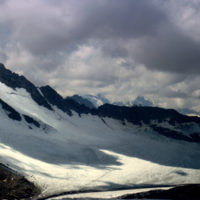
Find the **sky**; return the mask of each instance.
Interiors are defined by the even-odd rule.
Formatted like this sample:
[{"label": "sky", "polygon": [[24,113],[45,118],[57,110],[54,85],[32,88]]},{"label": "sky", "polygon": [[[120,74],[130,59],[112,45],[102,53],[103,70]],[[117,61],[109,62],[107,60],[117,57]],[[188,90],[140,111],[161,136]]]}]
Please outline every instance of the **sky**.
[{"label": "sky", "polygon": [[0,0],[0,62],[4,64],[6,68],[23,75],[37,86],[49,85],[64,97],[76,94],[80,95],[101,93],[112,102],[134,100],[139,94],[154,101],[160,106],[168,108],[189,108],[200,112],[200,0],[94,0]]}]

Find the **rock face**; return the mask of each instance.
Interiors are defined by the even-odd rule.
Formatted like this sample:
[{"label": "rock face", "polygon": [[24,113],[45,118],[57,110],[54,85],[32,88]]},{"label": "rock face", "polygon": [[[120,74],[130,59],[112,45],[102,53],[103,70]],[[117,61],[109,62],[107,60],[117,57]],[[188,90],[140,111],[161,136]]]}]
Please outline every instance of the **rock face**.
[{"label": "rock face", "polygon": [[50,110],[52,110],[51,106],[48,103],[44,98],[39,92],[35,86],[23,76],[19,76],[18,74],[14,73],[9,70],[5,68],[3,64],[0,64],[0,82],[1,82],[14,89],[18,88],[22,88],[26,89],[26,91],[30,93],[34,101],[38,103],[38,105],[43,106]]},{"label": "rock face", "polygon": [[122,120],[126,119],[127,121],[137,125],[141,125],[141,123],[149,124],[152,120],[156,120],[161,123],[161,122],[165,122],[167,120],[169,124],[173,125],[176,123],[196,122],[196,123],[200,124],[200,118],[196,117],[190,117],[183,115],[172,109],[166,109],[155,107],[136,107],[138,106],[132,107],[118,106],[107,104],[102,105],[104,106],[100,106],[97,110],[99,115],[103,117],[108,117],[120,120]]},{"label": "rock face", "polygon": [[147,192],[138,193],[134,194],[127,194],[117,198],[120,199],[164,199],[183,200],[200,200],[200,185],[187,185],[183,186],[178,186],[168,190],[154,190]]},{"label": "rock face", "polygon": [[27,120],[25,121],[31,124],[35,124],[34,125],[39,128],[40,126],[40,124],[35,120],[33,118],[26,115],[23,115],[25,120]]},{"label": "rock face", "polygon": [[39,194],[40,194],[40,189],[35,186],[34,184],[30,182],[22,176],[16,173],[4,165],[0,163],[0,199],[31,199],[31,197],[36,196]]},{"label": "rock face", "polygon": [[64,112],[65,112],[69,115],[72,116],[72,114],[71,110],[73,110],[79,114],[79,117],[82,114],[87,114],[91,112],[91,109],[82,104],[79,104],[78,102],[71,98],[67,98],[65,99],[61,96],[53,89],[49,86],[43,86],[45,87],[41,87],[40,89],[44,96],[47,100],[49,102],[53,105],[58,107],[58,108]]},{"label": "rock face", "polygon": [[65,104],[68,105],[71,110],[73,110],[79,114],[80,117],[81,115],[82,114],[87,114],[91,112],[91,109],[83,104],[81,104],[72,99],[68,98],[66,99],[64,99]]},{"label": "rock face", "polygon": [[82,104],[91,109],[96,107],[89,101],[89,100],[82,97],[76,94],[77,95],[70,96],[72,97],[68,97],[65,99],[72,99],[79,103],[81,106]]},{"label": "rock face", "polygon": [[19,113],[14,109],[6,103],[0,99],[0,103],[2,107],[2,109],[4,109],[7,113],[8,117],[12,119],[17,121],[21,121],[21,117]]},{"label": "rock face", "polygon": [[58,108],[64,112],[65,112],[69,115],[72,115],[71,111],[69,107],[64,101],[63,97],[59,95],[56,91],[49,86],[48,85],[46,86],[40,87],[40,89],[44,96],[47,100],[47,101],[53,105],[58,107]]}]

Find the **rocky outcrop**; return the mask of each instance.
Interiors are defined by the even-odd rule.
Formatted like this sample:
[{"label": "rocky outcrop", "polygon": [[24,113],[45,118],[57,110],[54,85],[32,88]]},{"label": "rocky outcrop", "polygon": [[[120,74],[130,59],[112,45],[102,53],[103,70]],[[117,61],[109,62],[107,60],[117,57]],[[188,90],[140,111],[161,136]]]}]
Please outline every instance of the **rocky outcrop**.
[{"label": "rocky outcrop", "polygon": [[179,186],[166,190],[152,190],[147,192],[143,192],[134,194],[129,194],[118,197],[116,198],[119,199],[164,199],[183,200],[200,200],[200,185],[194,185],[196,184],[192,185]]},{"label": "rocky outcrop", "polygon": [[60,95],[53,89],[50,86],[46,85],[48,86],[44,86],[39,88],[46,99],[49,103],[55,106],[56,106],[61,110],[71,116],[72,115],[71,111],[69,107],[64,101],[63,97]]},{"label": "rocky outcrop", "polygon": [[5,68],[3,64],[0,64],[0,82],[1,82],[14,89],[18,88],[22,88],[26,89],[27,92],[29,92],[32,98],[38,105],[43,106],[50,110],[52,110],[51,106],[48,103],[44,98],[39,92],[35,86],[23,76],[19,76],[18,74],[14,73],[9,70]]},{"label": "rocky outcrop", "polygon": [[27,120],[25,121],[31,124],[35,124],[34,125],[39,128],[40,126],[40,124],[35,120],[31,117],[26,115],[23,115],[25,120]]},{"label": "rocky outcrop", "polygon": [[90,108],[89,108],[83,104],[81,104],[77,102],[73,99],[67,98],[68,99],[64,99],[65,104],[69,106],[68,107],[72,110],[73,110],[79,114],[80,117],[81,115],[82,114],[86,114],[90,113]]},{"label": "rocky outcrop", "polygon": [[72,99],[79,103],[81,106],[82,104],[91,109],[96,107],[89,101],[89,100],[82,97],[76,94],[75,95],[68,97],[64,98],[67,99]]},{"label": "rocky outcrop", "polygon": [[179,113],[173,109],[167,109],[155,107],[140,107],[136,106],[132,107],[118,106],[108,104],[104,104],[104,105],[99,107],[97,110],[99,116],[104,117],[108,117],[124,121],[126,119],[127,121],[137,125],[141,125],[142,123],[146,124],[150,124],[152,122],[151,121],[155,120],[160,123],[163,122],[168,121],[169,124],[174,125],[176,124],[174,123],[185,123],[194,122],[200,124],[200,118],[196,117],[191,117],[183,115]]},{"label": "rocky outcrop", "polygon": [[21,121],[21,117],[19,113],[14,109],[2,100],[0,98],[0,103],[2,107],[2,110],[3,108],[6,112],[9,118],[10,118],[17,121]]},{"label": "rocky outcrop", "polygon": [[46,86],[40,87],[40,89],[42,93],[48,102],[55,106],[56,106],[61,110],[71,116],[72,116],[72,114],[71,110],[75,111],[76,112],[81,116],[81,114],[86,114],[91,113],[91,109],[84,105],[79,103],[73,99],[71,98],[67,98],[65,99],[61,96],[53,89],[49,86],[48,85]]},{"label": "rocky outcrop", "polygon": [[30,182],[24,177],[15,172],[6,166],[0,163],[0,199],[31,199],[31,198],[40,194],[40,189],[36,187],[33,183]]},{"label": "rocky outcrop", "polygon": [[159,126],[152,124],[154,125],[150,125],[151,128],[155,131],[167,137],[169,137],[176,140],[183,140],[189,142],[200,142],[200,140],[197,138],[193,137],[194,134],[191,134],[189,138],[188,136],[182,134],[182,133],[178,131],[172,130],[171,129]]}]

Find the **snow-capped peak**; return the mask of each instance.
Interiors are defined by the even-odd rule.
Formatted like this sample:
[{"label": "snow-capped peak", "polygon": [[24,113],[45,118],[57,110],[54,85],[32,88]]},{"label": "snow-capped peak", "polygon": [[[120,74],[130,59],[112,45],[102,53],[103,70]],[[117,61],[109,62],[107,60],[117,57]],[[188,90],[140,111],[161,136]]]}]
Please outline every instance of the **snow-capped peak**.
[{"label": "snow-capped peak", "polygon": [[144,96],[139,96],[132,102],[133,106],[135,103],[135,105],[148,106],[153,106],[156,104],[154,102],[148,99],[143,97]]},{"label": "snow-capped peak", "polygon": [[97,108],[102,105],[107,103],[110,104],[110,101],[106,98],[101,95],[103,94],[98,93],[95,97],[95,95],[86,94],[88,95],[83,95],[83,98],[87,99]]},{"label": "snow-capped peak", "polygon": [[142,96],[138,96],[134,101],[120,102],[116,102],[112,103],[115,105],[124,106],[132,107],[130,106],[136,106],[134,105],[139,106],[155,106],[155,102],[154,102],[149,99],[145,98]]}]

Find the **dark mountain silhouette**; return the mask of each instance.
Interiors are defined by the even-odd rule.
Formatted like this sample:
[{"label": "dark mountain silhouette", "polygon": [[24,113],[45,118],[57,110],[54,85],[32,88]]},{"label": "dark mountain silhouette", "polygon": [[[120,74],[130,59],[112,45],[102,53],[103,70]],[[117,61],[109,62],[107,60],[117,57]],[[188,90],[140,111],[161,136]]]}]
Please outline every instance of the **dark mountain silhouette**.
[{"label": "dark mountain silhouette", "polygon": [[75,95],[67,97],[65,98],[68,99],[72,99],[76,101],[80,104],[82,104],[90,108],[91,109],[96,107],[92,104],[93,103],[89,101],[89,100],[82,97],[76,94]]}]

